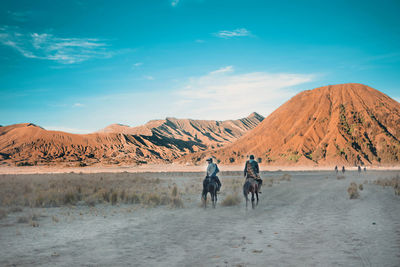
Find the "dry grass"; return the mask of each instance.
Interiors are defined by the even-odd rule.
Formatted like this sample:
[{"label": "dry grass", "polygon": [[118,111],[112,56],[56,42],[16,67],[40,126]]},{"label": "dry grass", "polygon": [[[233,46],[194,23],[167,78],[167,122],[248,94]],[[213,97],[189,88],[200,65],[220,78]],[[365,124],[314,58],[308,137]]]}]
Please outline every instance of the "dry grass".
[{"label": "dry grass", "polygon": [[0,209],[0,219],[2,219],[6,217],[7,217],[7,211],[2,209]]},{"label": "dry grass", "polygon": [[73,173],[53,175],[46,174],[38,175],[4,175],[0,181],[0,207],[19,207],[23,206],[36,207],[54,207],[80,205],[94,206],[99,203],[115,205],[121,203],[152,205],[166,205],[173,202],[178,204],[178,193],[176,188],[171,197],[166,188],[157,188],[162,182],[159,178],[155,179],[145,174],[132,174],[128,173],[108,174],[90,174],[84,175]]},{"label": "dry grass", "polygon": [[241,198],[238,193],[232,193],[234,194],[230,194],[225,197],[221,204],[223,206],[233,206],[237,205],[241,202]]},{"label": "dry grass", "polygon": [[60,222],[59,221],[59,218],[57,216],[53,215],[52,217],[52,221],[56,223]]},{"label": "dry grass", "polygon": [[363,184],[360,184],[359,186],[359,190],[362,191],[363,191],[364,187],[363,189]]},{"label": "dry grass", "polygon": [[382,186],[383,188],[388,187],[392,187],[394,190],[395,195],[400,195],[400,175],[397,175],[397,176],[390,178],[381,178],[372,182],[375,183],[373,184]]},{"label": "dry grass", "polygon": [[352,182],[348,188],[347,191],[349,195],[350,199],[355,199],[359,198],[358,188],[356,183]]},{"label": "dry grass", "polygon": [[286,181],[284,180],[288,181],[291,181],[291,175],[289,174],[284,174],[278,179],[281,181]]},{"label": "dry grass", "polygon": [[345,177],[344,175],[337,175],[337,180],[341,180],[346,178]]},{"label": "dry grass", "polygon": [[39,223],[37,221],[39,216],[36,214],[32,214],[27,216],[22,216],[17,219],[17,223],[23,223],[31,225],[33,227],[38,227],[39,225]]}]

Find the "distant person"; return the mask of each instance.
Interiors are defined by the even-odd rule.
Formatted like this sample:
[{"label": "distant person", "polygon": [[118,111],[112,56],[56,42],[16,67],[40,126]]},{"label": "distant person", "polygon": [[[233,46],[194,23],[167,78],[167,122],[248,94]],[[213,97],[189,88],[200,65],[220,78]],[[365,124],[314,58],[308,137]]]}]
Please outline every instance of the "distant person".
[{"label": "distant person", "polygon": [[366,167],[364,167],[364,172],[366,172]]},{"label": "distant person", "polygon": [[219,171],[217,164],[213,163],[213,159],[212,158],[208,158],[206,161],[208,162],[208,164],[206,172],[206,176],[204,180],[203,181],[203,194],[204,194],[207,184],[211,181],[215,181],[217,184],[217,192],[219,191],[221,187],[221,183],[218,177],[216,176]]},{"label": "distant person", "polygon": [[359,175],[361,172],[361,168],[362,167],[358,166],[358,171]]},{"label": "distant person", "polygon": [[259,193],[261,193],[262,179],[260,178],[259,171],[259,167],[258,163],[254,160],[254,155],[250,155],[250,159],[247,161],[246,162],[244,170],[244,176],[246,179],[251,178],[255,179],[258,184],[258,189]]},{"label": "distant person", "polygon": [[342,171],[343,175],[345,172],[345,168],[346,167],[342,166]]},{"label": "distant person", "polygon": [[338,166],[336,165],[334,169],[336,174],[338,174]]}]

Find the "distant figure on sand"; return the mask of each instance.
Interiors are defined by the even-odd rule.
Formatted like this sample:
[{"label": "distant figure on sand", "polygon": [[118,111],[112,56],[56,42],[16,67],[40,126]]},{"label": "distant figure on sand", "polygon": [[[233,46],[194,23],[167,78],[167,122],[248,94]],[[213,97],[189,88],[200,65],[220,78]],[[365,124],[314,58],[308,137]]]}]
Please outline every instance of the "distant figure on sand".
[{"label": "distant figure on sand", "polygon": [[338,174],[338,166],[336,164],[334,171],[335,169],[336,174]]},{"label": "distant figure on sand", "polygon": [[366,167],[364,167],[364,172],[366,172]]},{"label": "distant figure on sand", "polygon": [[358,171],[359,175],[361,172],[361,168],[362,167],[358,166]]},{"label": "distant figure on sand", "polygon": [[259,167],[258,163],[254,160],[254,155],[250,155],[250,159],[247,161],[246,162],[244,170],[244,177],[247,179],[252,178],[256,180],[258,184],[258,192],[261,193],[261,189],[262,181],[259,174]]},{"label": "distant figure on sand", "polygon": [[345,168],[346,167],[342,166],[342,171],[343,175],[345,172]]},{"label": "distant figure on sand", "polygon": [[217,191],[219,191],[221,187],[221,183],[219,179],[216,175],[219,171],[217,164],[213,163],[213,159],[212,158],[208,158],[206,161],[208,162],[208,164],[206,172],[206,176],[204,180],[203,181],[203,195],[206,190],[206,188],[208,184],[210,181],[214,181],[217,183],[218,187],[217,186]]}]

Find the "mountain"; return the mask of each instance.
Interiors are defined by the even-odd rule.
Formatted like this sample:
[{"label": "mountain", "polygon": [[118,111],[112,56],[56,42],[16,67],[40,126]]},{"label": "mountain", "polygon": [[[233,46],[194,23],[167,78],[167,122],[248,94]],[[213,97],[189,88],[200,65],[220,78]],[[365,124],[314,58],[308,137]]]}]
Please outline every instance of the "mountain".
[{"label": "mountain", "polygon": [[264,118],[264,117],[255,112],[243,119],[220,121],[167,118],[164,120],[152,120],[142,126],[134,127],[118,124],[113,124],[99,131],[101,133],[119,133],[135,135],[154,136],[176,139],[187,141],[193,141],[201,143],[209,147],[218,147],[234,141],[243,135],[248,131],[256,127]]},{"label": "mountain", "polygon": [[135,127],[114,124],[97,133],[87,134],[73,134],[57,131],[49,131],[30,123],[12,125],[0,127],[0,162],[7,164],[14,163],[18,165],[53,164],[63,162],[78,163],[82,165],[98,163],[113,164],[126,163],[130,164],[157,163],[168,162],[186,154],[204,150],[213,147],[220,147],[237,139],[249,130],[254,128],[264,118],[256,113],[252,113],[249,117],[238,120],[222,121],[208,121],[168,118],[164,120],[151,121],[143,126]]},{"label": "mountain", "polygon": [[199,153],[183,158],[187,161],[198,162],[212,154],[223,163],[232,164],[239,164],[244,162],[248,154],[254,154],[263,164],[284,165],[301,165],[372,164],[399,164],[400,154],[400,104],[386,95],[366,85],[350,83],[322,87],[301,92],[281,106],[260,123],[257,127],[235,142],[221,149],[208,153]]}]

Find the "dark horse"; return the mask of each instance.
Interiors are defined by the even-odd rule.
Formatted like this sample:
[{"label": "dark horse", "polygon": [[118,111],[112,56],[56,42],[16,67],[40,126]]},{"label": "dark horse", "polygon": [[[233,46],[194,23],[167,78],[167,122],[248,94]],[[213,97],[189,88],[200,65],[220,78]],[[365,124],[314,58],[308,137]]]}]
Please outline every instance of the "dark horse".
[{"label": "dark horse", "polygon": [[217,183],[212,179],[210,179],[208,178],[202,193],[202,198],[204,202],[204,208],[206,208],[207,198],[207,194],[210,193],[213,207],[214,208],[216,207],[217,197]]},{"label": "dark horse", "polygon": [[248,198],[248,194],[251,193],[252,195],[251,202],[252,200],[252,208],[254,209],[255,206],[254,203],[255,200],[254,195],[256,195],[257,203],[255,204],[258,204],[259,199],[258,195],[259,189],[258,184],[256,180],[252,178],[248,178],[243,186],[243,193],[246,200],[246,207],[247,209],[249,199]]}]

